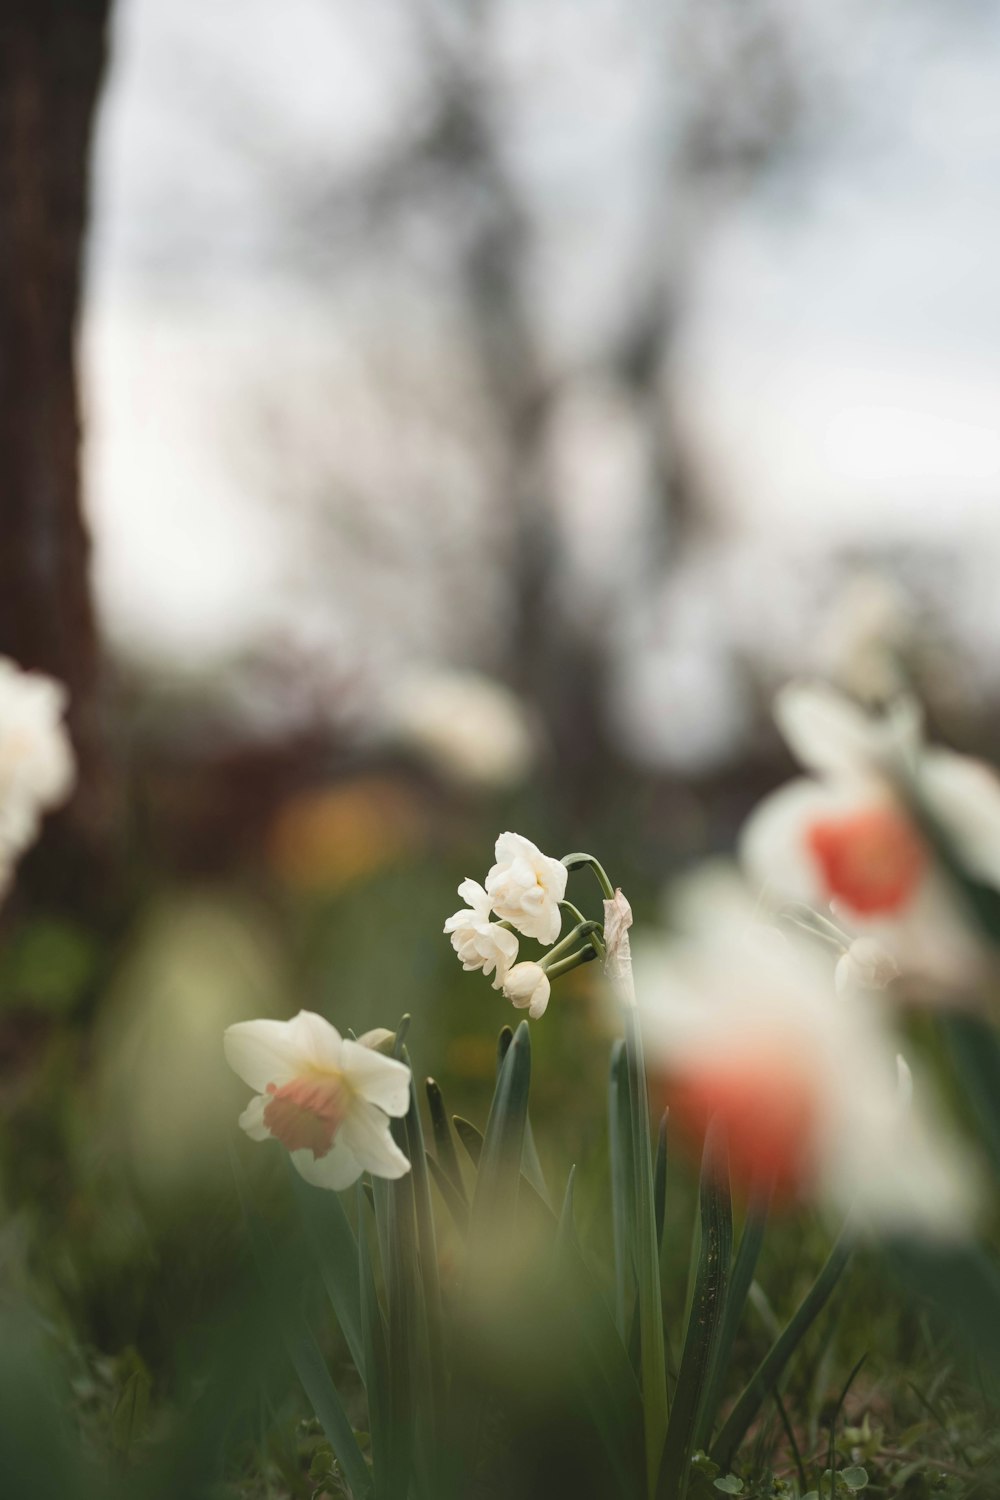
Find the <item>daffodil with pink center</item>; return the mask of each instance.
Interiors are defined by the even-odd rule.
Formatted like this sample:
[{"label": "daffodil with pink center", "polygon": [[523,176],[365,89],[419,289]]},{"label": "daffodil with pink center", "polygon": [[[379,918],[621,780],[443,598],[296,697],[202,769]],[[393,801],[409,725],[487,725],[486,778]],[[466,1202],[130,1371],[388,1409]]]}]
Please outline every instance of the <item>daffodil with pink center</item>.
[{"label": "daffodil with pink center", "polygon": [[899,794],[901,781],[909,783],[951,842],[958,858],[971,877],[1000,888],[1000,781],[988,766],[953,752],[924,746],[919,707],[903,697],[881,714],[871,713],[829,687],[794,683],[777,696],[774,715],[791,750],[812,775],[796,779],[763,800],[748,821],[741,839],[741,856],[750,879],[776,904],[790,901],[833,912],[843,925],[879,938],[902,968],[960,980],[974,972],[979,955],[929,846]]},{"label": "daffodil with pink center", "polygon": [[393,1180],[408,1172],[410,1164],[391,1136],[391,1118],[406,1115],[410,1098],[410,1068],[374,1049],[389,1033],[382,1031],[368,1033],[356,1040],[346,1038],[330,1023],[314,1012],[300,1011],[291,1021],[257,1020],[232,1024],[224,1034],[225,1055],[230,1066],[256,1093],[238,1121],[252,1140],[276,1139],[285,1146],[302,1178],[316,1186],[339,1190],[351,1185],[364,1173]]},{"label": "daffodil with pink center", "polygon": [[770,1190],[779,1202],[813,1201],[837,1223],[849,1212],[858,1231],[918,1234],[938,1239],[963,1235],[974,1218],[980,1186],[975,1166],[949,1132],[924,1079],[909,1097],[901,1097],[895,1039],[886,1012],[854,989],[835,992],[832,957],[794,928],[782,931],[762,919],[753,897],[729,874],[712,870],[688,884],[672,904],[683,929],[671,938],[642,942],[637,957],[637,992],[653,1089],[670,1108],[672,1127],[697,1145],[713,1117],[726,1127],[731,1175],[742,1189]]}]

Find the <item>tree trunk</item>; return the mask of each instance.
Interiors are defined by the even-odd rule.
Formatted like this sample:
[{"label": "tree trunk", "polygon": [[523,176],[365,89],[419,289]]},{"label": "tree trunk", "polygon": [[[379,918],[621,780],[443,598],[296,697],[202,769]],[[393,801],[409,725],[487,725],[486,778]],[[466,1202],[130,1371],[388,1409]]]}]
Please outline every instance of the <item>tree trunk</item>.
[{"label": "tree trunk", "polygon": [[107,833],[109,799],[101,751],[98,644],[89,584],[89,543],[81,510],[78,457],[79,421],[75,364],[75,338],[81,291],[83,243],[87,217],[89,152],[95,108],[105,63],[108,0],[0,0],[0,653],[63,680],[71,693],[70,722],[80,769],[79,791],[57,837],[76,872],[94,858]]}]

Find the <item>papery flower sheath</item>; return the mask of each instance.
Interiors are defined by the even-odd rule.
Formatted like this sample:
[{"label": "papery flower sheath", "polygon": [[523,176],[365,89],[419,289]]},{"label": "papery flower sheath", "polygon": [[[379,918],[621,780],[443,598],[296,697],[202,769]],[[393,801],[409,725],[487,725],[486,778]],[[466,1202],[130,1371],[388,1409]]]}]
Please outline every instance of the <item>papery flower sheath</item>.
[{"label": "papery flower sheath", "polygon": [[410,1163],[391,1137],[390,1116],[405,1116],[410,1100],[410,1068],[374,1049],[387,1034],[380,1030],[354,1040],[342,1037],[335,1027],[314,1012],[300,1011],[291,1021],[257,1020],[230,1025],[223,1037],[228,1064],[257,1093],[239,1118],[239,1124],[253,1140],[277,1139],[284,1144],[303,1179],[317,1186],[339,1190],[352,1185],[365,1170],[379,1177],[395,1179],[409,1171]]},{"label": "papery flower sheath", "polygon": [[544,1012],[550,999],[551,983],[543,968],[535,962],[523,962],[514,966],[507,975],[503,985],[504,994],[518,1009],[527,1009],[532,1019],[538,1019]]},{"label": "papery flower sheath", "polygon": [[561,862],[544,854],[528,839],[516,833],[505,832],[498,838],[495,848],[496,861],[486,877],[485,886],[494,911],[500,919],[508,921],[523,935],[545,944],[554,943],[562,925],[559,903],[565,895],[568,875],[566,868]]},{"label": "papery flower sheath", "polygon": [[450,936],[452,944],[465,970],[483,970],[487,975],[496,971],[492,987],[500,989],[510,968],[516,960],[519,948],[517,937],[506,928],[490,920],[491,898],[480,884],[467,878],[458,888],[458,893],[468,905],[446,920],[443,931]]}]

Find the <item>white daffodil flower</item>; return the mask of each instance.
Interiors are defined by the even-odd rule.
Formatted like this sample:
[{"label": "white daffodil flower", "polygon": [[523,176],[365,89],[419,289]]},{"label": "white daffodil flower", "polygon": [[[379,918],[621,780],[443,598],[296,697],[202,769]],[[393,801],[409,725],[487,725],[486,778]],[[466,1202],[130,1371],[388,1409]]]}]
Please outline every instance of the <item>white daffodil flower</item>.
[{"label": "white daffodil flower", "polygon": [[532,1019],[537,1019],[544,1013],[549,1001],[551,990],[550,980],[542,967],[536,963],[528,961],[515,965],[506,976],[503,986],[504,995],[516,1008],[527,1009]]},{"label": "white daffodil flower", "polygon": [[777,697],[775,715],[789,746],[813,775],[797,779],[765,798],[748,820],[741,838],[741,857],[749,876],[773,902],[795,901],[834,912],[840,922],[879,939],[902,968],[960,980],[975,973],[979,953],[925,839],[897,794],[892,774],[906,773],[954,846],[969,875],[1000,888],[1000,781],[987,766],[952,752],[923,747],[918,706],[905,698],[883,715],[871,715],[831,688],[792,684]]},{"label": "white daffodil flower", "polygon": [[63,719],[68,696],[63,685],[44,675],[22,671],[12,660],[0,656],[0,887],[15,861],[37,836],[42,814],[65,800],[74,782],[75,770],[73,753]]},{"label": "white daffodil flower", "polygon": [[482,886],[467,878],[458,888],[458,893],[468,905],[446,920],[443,931],[450,936],[452,944],[465,970],[483,970],[487,975],[495,971],[493,988],[500,989],[512,965],[516,960],[519,948],[517,937],[506,928],[490,920],[491,899]]},{"label": "white daffodil flower", "polygon": [[553,943],[559,935],[561,920],[559,905],[565,894],[568,875],[560,861],[545,855],[528,838],[506,831],[498,838],[495,848],[496,861],[487,875],[485,885],[493,910],[501,920],[509,921],[523,936],[534,938],[544,944]]},{"label": "white daffodil flower", "polygon": [[224,1051],[229,1065],[257,1093],[239,1118],[239,1124],[254,1141],[272,1137],[284,1143],[301,1177],[315,1186],[339,1190],[352,1185],[365,1170],[381,1178],[396,1179],[410,1170],[409,1162],[392,1138],[389,1116],[405,1116],[410,1101],[410,1069],[403,1063],[374,1050],[386,1033],[370,1032],[356,1041],[342,1037],[335,1027],[316,1013],[301,1011],[291,1021],[260,1020],[236,1023],[224,1032]]},{"label": "white daffodil flower", "polygon": [[835,969],[835,987],[839,994],[849,989],[860,990],[883,990],[900,974],[899,966],[893,955],[872,937],[860,937],[853,940],[837,962]]},{"label": "white daffodil flower", "polygon": [[837,1223],[849,1213],[859,1232],[951,1237],[968,1232],[977,1199],[976,1174],[918,1082],[908,1109],[902,1109],[895,1041],[882,1010],[852,989],[836,995],[829,960],[806,940],[763,923],[749,893],[734,899],[734,880],[711,928],[710,912],[698,917],[687,936],[640,947],[636,960],[636,981],[648,1063],[681,1134],[700,1136],[713,1116],[726,1124],[732,1176],[743,1185],[769,1186],[777,1200],[815,1200]]}]

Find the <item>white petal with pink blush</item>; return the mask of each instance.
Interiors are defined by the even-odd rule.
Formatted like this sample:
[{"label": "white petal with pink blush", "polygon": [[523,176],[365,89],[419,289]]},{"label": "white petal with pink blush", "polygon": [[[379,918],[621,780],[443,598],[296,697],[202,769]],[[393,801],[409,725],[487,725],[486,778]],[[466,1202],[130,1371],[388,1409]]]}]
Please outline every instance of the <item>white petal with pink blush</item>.
[{"label": "white petal with pink blush", "polygon": [[390,1034],[377,1030],[356,1041],[343,1038],[334,1026],[316,1013],[301,1010],[291,1021],[260,1020],[236,1023],[224,1033],[224,1052],[231,1067],[256,1092],[238,1122],[252,1140],[278,1139],[287,1148],[298,1171],[309,1183],[338,1190],[350,1186],[366,1170],[377,1176],[394,1179],[408,1172],[410,1163],[392,1138],[390,1117],[406,1115],[410,1097],[410,1068],[374,1049]]},{"label": "white petal with pink blush", "polygon": [[720,902],[718,877],[675,905],[687,915],[705,899],[713,903],[676,937],[637,943],[637,990],[651,1076],[659,1079],[677,1132],[704,1130],[709,1117],[721,1116],[729,1125],[731,1170],[744,1187],[769,1179],[778,1197],[815,1201],[836,1222],[849,1213],[859,1233],[914,1233],[941,1238],[965,1234],[974,1218],[978,1194],[977,1169],[947,1129],[928,1087],[918,1079],[910,1109],[901,1108],[895,1038],[883,1009],[853,988],[835,993],[832,957],[793,930],[785,932],[762,920],[756,902],[733,881]]}]

